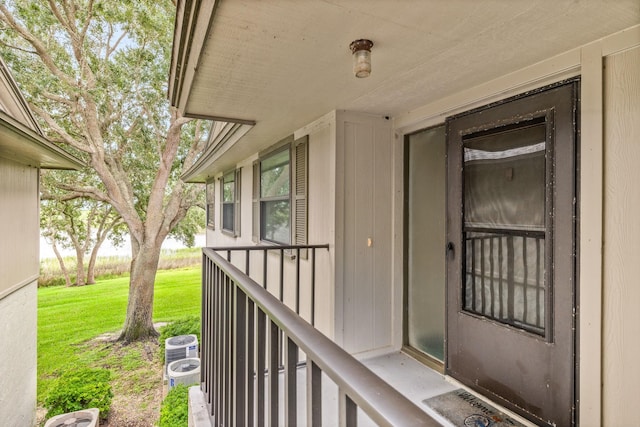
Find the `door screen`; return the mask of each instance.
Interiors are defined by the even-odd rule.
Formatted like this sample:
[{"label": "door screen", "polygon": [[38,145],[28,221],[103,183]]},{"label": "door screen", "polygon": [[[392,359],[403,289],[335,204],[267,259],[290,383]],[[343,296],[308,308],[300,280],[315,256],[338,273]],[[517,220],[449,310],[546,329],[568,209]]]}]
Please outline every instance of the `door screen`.
[{"label": "door screen", "polygon": [[546,305],[545,255],[546,195],[546,127],[543,120],[518,126],[513,126],[463,138],[464,238],[465,260],[464,264],[463,301],[464,310],[544,336]]}]

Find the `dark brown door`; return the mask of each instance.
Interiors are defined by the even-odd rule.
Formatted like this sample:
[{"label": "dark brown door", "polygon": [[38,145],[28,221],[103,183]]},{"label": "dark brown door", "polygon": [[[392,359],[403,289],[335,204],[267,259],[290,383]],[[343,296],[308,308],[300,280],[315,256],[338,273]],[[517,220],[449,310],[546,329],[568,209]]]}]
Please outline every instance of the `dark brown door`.
[{"label": "dark brown door", "polygon": [[576,117],[577,81],[449,119],[447,126],[448,147],[447,160],[448,197],[447,204],[447,325],[446,372],[461,382],[540,424],[565,426],[574,424],[575,392],[575,373],[576,216]]}]

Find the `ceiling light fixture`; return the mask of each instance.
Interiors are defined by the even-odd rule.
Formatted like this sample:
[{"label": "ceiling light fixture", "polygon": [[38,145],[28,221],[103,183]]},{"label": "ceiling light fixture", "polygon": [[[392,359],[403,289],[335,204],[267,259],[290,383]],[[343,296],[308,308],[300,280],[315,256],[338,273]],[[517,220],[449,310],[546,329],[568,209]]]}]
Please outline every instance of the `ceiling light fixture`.
[{"label": "ceiling light fixture", "polygon": [[360,39],[352,42],[350,46],[353,56],[353,71],[356,77],[360,78],[364,78],[369,76],[371,72],[371,49],[373,45],[372,41],[365,39]]}]

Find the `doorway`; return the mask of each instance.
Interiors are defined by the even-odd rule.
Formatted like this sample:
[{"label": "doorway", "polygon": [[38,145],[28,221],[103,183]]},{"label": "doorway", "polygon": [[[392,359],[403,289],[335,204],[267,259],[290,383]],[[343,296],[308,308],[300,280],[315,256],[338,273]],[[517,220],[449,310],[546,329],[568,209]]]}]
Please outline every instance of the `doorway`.
[{"label": "doorway", "polygon": [[445,372],[457,380],[539,424],[566,426],[575,424],[575,373],[576,217],[576,170],[577,80],[451,118],[447,122],[447,253],[446,257],[447,305]]}]

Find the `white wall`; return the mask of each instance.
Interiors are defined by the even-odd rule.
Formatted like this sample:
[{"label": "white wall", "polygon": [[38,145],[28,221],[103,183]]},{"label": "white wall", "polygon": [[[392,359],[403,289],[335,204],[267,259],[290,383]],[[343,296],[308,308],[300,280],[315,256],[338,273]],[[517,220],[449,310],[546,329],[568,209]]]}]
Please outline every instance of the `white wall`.
[{"label": "white wall", "polygon": [[392,257],[394,240],[392,227],[393,211],[393,135],[391,129],[391,122],[383,117],[371,116],[349,112],[339,112],[337,117],[336,142],[337,175],[336,213],[336,341],[352,354],[389,350],[392,345],[393,316]]},{"label": "white wall", "polygon": [[308,170],[308,243],[313,244],[330,244],[330,250],[317,250],[316,307],[315,315],[317,328],[330,338],[334,338],[335,318],[335,280],[335,200],[336,176],[335,174],[336,154],[335,120],[328,120],[303,132],[309,135]]},{"label": "white wall", "polygon": [[[331,249],[316,249],[316,298],[315,327],[333,339],[335,318],[334,303],[335,292],[334,283],[335,199],[335,114],[330,114],[307,128],[296,131],[295,139],[309,135],[308,157],[308,244],[329,244]],[[257,153],[238,164],[236,168],[242,168],[241,187],[241,235],[237,238],[221,232],[220,187],[218,178],[223,175],[216,177],[215,210],[215,230],[207,229],[207,246],[229,246],[252,245],[252,207],[253,161],[257,159]],[[307,321],[311,318],[310,295],[311,259],[309,250],[307,259],[300,259],[300,313]],[[296,260],[289,256],[285,256],[284,263],[285,278],[284,301],[290,308],[294,308],[296,296],[295,286]],[[268,291],[279,297],[279,255],[277,251],[271,251],[268,257]],[[259,285],[263,283],[263,262],[262,253],[253,252],[250,261],[250,275]],[[243,270],[245,265],[245,252],[237,252],[232,257],[232,261]]]},{"label": "white wall", "polygon": [[0,301],[0,336],[2,340],[0,347],[0,364],[2,368],[0,394],[0,417],[6,425],[19,426],[32,426],[35,415],[36,389],[37,279],[39,270],[38,251],[39,239],[38,170],[0,158],[0,198],[2,205],[0,212]]}]

